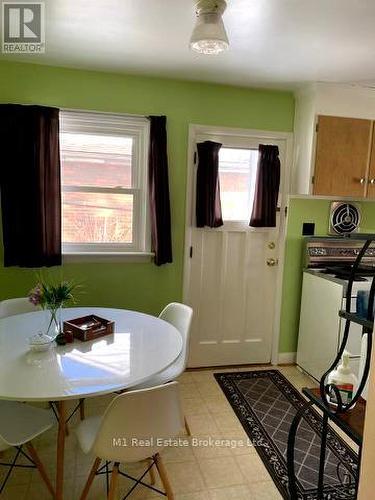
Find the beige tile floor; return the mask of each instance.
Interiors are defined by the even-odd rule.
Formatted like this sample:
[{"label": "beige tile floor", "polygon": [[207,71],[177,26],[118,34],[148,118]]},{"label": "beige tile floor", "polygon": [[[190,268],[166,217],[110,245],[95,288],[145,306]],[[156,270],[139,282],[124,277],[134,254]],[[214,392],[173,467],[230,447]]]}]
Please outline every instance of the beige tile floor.
[{"label": "beige tile floor", "polygon": [[[215,439],[243,441],[246,446],[234,447],[192,446],[187,439],[188,446],[167,448],[162,454],[175,494],[176,500],[275,500],[281,498],[262,462],[253,447],[246,444],[247,437],[240,424],[213,376],[214,371],[226,371],[219,369],[185,372],[180,379],[181,396],[185,413],[194,438],[204,440],[210,436]],[[66,440],[65,498],[74,500],[79,498],[93,458],[84,455],[77,445],[74,434],[74,426],[77,420],[70,425],[70,435]],[[24,500],[42,500],[50,498],[36,471],[22,470],[18,469],[12,476],[1,499]],[[35,441],[35,445],[50,475],[54,480],[56,429],[53,429]],[[282,373],[299,389],[304,386],[312,386],[311,380],[298,371],[294,366],[278,367]],[[86,400],[86,415],[101,414],[111,398],[103,397]],[[95,479],[89,499],[105,500],[105,480],[103,475]],[[141,486],[135,490],[130,498],[136,500],[164,498]],[[120,479],[119,499],[123,496],[131,483],[125,478]],[[128,468],[128,472],[137,475],[143,468],[139,465],[133,465]],[[250,368],[231,369],[227,371],[242,371],[262,368],[257,366]]]}]

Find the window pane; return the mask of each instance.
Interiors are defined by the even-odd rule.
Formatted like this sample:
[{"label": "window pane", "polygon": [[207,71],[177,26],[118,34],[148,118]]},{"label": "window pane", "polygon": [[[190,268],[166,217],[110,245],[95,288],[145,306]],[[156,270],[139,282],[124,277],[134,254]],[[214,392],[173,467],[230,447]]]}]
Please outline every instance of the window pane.
[{"label": "window pane", "polygon": [[132,232],[133,228],[133,221],[134,199],[133,194],[90,193],[82,192],[63,192],[63,243],[123,243],[131,244],[133,240]]},{"label": "window pane", "polygon": [[64,185],[83,186],[118,187],[123,187],[127,188],[132,187],[132,159],[133,139],[129,137],[98,135],[74,133],[69,133],[63,132],[61,137],[62,181]]},{"label": "window pane", "polygon": [[253,201],[256,172],[258,156],[258,151],[249,149],[221,148],[219,155],[219,172],[222,212],[223,220],[249,220]]}]

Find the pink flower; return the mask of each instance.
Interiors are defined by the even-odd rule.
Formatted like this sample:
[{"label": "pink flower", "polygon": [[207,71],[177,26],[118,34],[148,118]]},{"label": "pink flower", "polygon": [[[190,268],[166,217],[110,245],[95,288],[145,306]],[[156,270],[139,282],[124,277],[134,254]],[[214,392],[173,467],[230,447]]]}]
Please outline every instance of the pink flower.
[{"label": "pink flower", "polygon": [[42,288],[40,284],[38,284],[30,291],[29,296],[29,301],[36,306],[41,304],[42,298]]}]

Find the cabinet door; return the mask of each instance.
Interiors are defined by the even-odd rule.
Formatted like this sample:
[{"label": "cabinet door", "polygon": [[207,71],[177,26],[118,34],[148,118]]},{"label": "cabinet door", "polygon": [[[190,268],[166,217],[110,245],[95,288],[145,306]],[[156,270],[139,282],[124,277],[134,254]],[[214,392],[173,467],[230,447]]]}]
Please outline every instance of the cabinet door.
[{"label": "cabinet door", "polygon": [[327,116],[319,116],[317,137],[314,188],[313,192],[317,195],[352,196],[365,196],[367,167],[369,157],[372,128],[372,122],[368,120]]},{"label": "cabinet door", "polygon": [[375,198],[375,137],[374,132],[372,138],[372,143],[370,160],[369,171],[368,180],[368,184],[367,197],[370,198]]}]

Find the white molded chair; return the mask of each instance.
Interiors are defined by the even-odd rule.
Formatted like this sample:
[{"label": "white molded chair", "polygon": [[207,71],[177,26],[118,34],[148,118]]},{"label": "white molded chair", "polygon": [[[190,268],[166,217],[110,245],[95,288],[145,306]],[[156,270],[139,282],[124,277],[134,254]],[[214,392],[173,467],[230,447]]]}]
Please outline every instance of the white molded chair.
[{"label": "white molded chair", "polygon": [[135,387],[134,389],[146,388],[151,387],[172,381],[179,377],[184,372],[186,368],[189,352],[190,327],[193,315],[193,311],[191,307],[180,303],[169,303],[163,310],[158,317],[173,325],[180,332],[183,342],[182,351],[176,361],[169,367],[154,377]]},{"label": "white molded chair", "polygon": [[[25,404],[13,401],[0,401],[0,453],[12,447],[16,448],[16,454],[11,463],[2,463],[2,466],[8,467],[8,471],[0,487],[0,496],[14,468],[20,467],[16,463],[21,454],[28,459],[31,464],[26,467],[36,467],[52,496],[55,497],[55,492],[36,451],[30,441],[46,431],[54,425],[55,421],[52,410],[47,410],[38,408]],[[28,453],[25,453],[22,448],[25,444]]]},{"label": "white molded chair", "polygon": [[[176,379],[185,371],[187,364],[189,352],[189,344],[191,324],[193,315],[193,311],[191,307],[180,303],[169,303],[163,310],[158,317],[174,325],[181,335],[183,342],[183,346],[182,351],[176,361],[169,367],[154,377],[131,389],[140,389],[152,387],[172,381]],[[187,434],[190,436],[191,432],[187,421],[185,417],[185,426]]]},{"label": "white molded chair", "polygon": [[[168,500],[173,500],[174,496],[159,452],[164,448],[163,442],[174,438],[182,431],[184,424],[180,402],[177,382],[170,383],[147,389],[125,392],[116,397],[110,404],[102,417],[89,417],[78,425],[76,433],[80,446],[85,453],[93,453],[96,457],[80,499],[86,499],[95,475],[112,472],[108,496],[108,500],[114,500],[116,493],[118,474],[123,475],[135,481],[135,486],[129,491],[128,496],[139,483],[160,493],[164,493],[142,481],[143,477],[150,472],[151,484],[154,484],[153,465],[157,468]],[[140,479],[136,479],[119,470],[119,464],[144,461],[148,461],[148,467]],[[112,471],[108,471],[108,465],[114,463]],[[105,461],[104,465],[100,468],[101,460]],[[141,445],[147,441],[150,446]]]},{"label": "white molded chair", "polygon": [[24,313],[33,312],[38,310],[38,308],[30,302],[28,298],[15,298],[13,299],[7,299],[0,302],[0,319],[6,317]]}]

